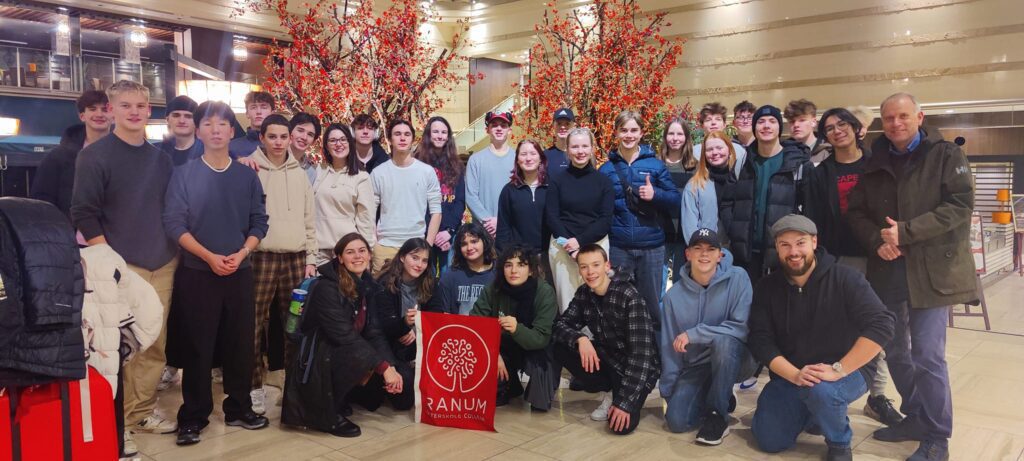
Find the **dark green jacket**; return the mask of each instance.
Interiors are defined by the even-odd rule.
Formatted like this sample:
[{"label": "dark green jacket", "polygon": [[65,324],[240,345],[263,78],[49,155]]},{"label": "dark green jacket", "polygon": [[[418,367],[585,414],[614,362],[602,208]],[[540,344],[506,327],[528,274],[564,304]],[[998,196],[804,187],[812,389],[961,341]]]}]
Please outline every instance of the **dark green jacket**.
[{"label": "dark green jacket", "polygon": [[970,220],[974,204],[974,183],[967,157],[957,145],[943,140],[938,130],[922,127],[922,139],[898,178],[893,168],[890,142],[882,135],[872,146],[872,155],[865,165],[864,175],[850,195],[847,219],[853,233],[868,252],[867,278],[883,300],[890,303],[883,294],[892,292],[892,284],[904,282],[893,278],[900,275],[895,263],[882,260],[876,252],[883,242],[880,233],[888,216],[898,222],[899,246],[906,264],[905,276],[910,305],[916,309],[958,304],[977,300],[974,264],[969,241]]},{"label": "dark green jacket", "polygon": [[[535,314],[532,327],[527,327],[519,323],[514,334],[510,334],[503,329],[501,334],[509,336],[525,350],[537,350],[545,348],[550,342],[553,322],[557,311],[557,304],[554,290],[546,281],[538,280],[534,306]],[[470,315],[483,316],[497,318],[500,313],[507,315],[516,316],[516,306],[514,301],[508,296],[499,292],[493,283],[487,286],[475,303]]]}]

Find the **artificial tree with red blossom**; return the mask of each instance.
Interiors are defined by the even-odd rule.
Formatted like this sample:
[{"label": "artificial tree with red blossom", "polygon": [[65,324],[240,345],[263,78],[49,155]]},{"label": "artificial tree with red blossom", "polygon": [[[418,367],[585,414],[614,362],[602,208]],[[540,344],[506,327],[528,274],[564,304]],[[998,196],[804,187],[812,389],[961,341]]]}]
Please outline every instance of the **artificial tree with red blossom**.
[{"label": "artificial tree with red blossom", "polygon": [[360,2],[324,0],[304,4],[294,13],[288,0],[240,0],[235,14],[270,12],[276,15],[289,37],[289,43],[275,43],[264,62],[269,74],[264,86],[282,106],[294,111],[303,111],[318,115],[325,122],[348,121],[357,113],[369,113],[382,124],[397,118],[423,121],[444,105],[445,101],[438,93],[442,90],[450,90],[466,77],[471,83],[483,76],[459,74],[452,63],[467,60],[460,53],[464,45],[465,21],[455,21],[457,30],[443,48],[428,44],[421,26],[438,17],[431,10],[422,8],[417,0],[392,0],[387,8],[375,15],[372,0],[364,0]]},{"label": "artificial tree with red blossom", "polygon": [[539,40],[531,49],[531,76],[522,89],[524,97],[531,103],[531,115],[527,120],[527,130],[531,135],[546,138],[551,135],[552,115],[558,107],[572,107],[576,112],[578,125],[590,127],[594,131],[601,156],[613,145],[613,120],[624,109],[638,110],[646,120],[662,119],[668,114],[677,114],[682,110],[668,106],[676,91],[667,81],[682,52],[682,38],[665,38],[660,31],[666,26],[665,13],[644,14],[635,0],[594,0],[593,4],[560,14],[554,2],[548,3],[541,23],[535,26]]}]

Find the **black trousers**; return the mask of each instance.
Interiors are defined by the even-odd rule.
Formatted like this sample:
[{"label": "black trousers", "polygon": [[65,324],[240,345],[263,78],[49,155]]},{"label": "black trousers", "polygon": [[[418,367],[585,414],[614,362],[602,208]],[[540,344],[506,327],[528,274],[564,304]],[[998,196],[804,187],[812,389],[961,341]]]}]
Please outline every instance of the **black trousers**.
[{"label": "black trousers", "polygon": [[415,402],[415,371],[409,363],[399,360],[394,366],[403,379],[403,389],[401,393],[397,394],[388,393],[384,387],[385,383],[381,375],[373,374],[365,385],[357,385],[350,390],[346,397],[346,402],[350,404],[358,404],[370,411],[374,411],[382,405],[385,400],[389,401],[394,409],[398,411],[404,411],[412,408]]},{"label": "black trousers", "polygon": [[[500,347],[500,354],[509,375],[509,381],[499,380],[497,387],[497,401],[499,405],[506,403],[510,399],[523,395],[525,400],[534,407],[543,410],[548,410],[551,406],[551,401],[559,385],[558,372],[554,365],[550,347],[538,350],[525,350],[509,336],[503,334]],[[530,376],[530,381],[524,389],[518,375],[519,371],[523,371]]]},{"label": "black trousers", "polygon": [[220,354],[219,361],[223,370],[223,386],[226,397],[222,404],[225,419],[235,419],[251,409],[250,387],[253,370],[255,309],[254,302],[254,276],[251,268],[241,269],[230,275],[221,277],[211,272],[181,267],[175,278],[175,291],[178,301],[169,316],[168,325],[169,351],[176,355],[182,366],[182,389],[183,403],[179,409],[177,417],[179,425],[196,423],[205,428],[208,418],[213,409],[211,374],[216,354]]},{"label": "black trousers", "polygon": [[123,379],[124,359],[122,357],[118,367],[117,378],[117,390],[114,397],[115,426],[118,438],[118,451],[119,455],[124,455],[124,435],[125,431],[124,422],[124,389]]},{"label": "black trousers", "polygon": [[[609,365],[604,354],[598,348],[598,357],[601,363],[600,369],[595,372],[587,372],[583,367],[578,350],[574,350],[562,344],[555,344],[554,349],[555,362],[570,372],[578,385],[582,386],[584,391],[593,393],[611,391],[613,396],[618,395],[623,383],[623,377]],[[629,425],[621,431],[612,431],[618,435],[625,435],[634,431],[638,424],[643,403],[648,395],[644,395],[638,407],[629,413],[630,417]]]}]

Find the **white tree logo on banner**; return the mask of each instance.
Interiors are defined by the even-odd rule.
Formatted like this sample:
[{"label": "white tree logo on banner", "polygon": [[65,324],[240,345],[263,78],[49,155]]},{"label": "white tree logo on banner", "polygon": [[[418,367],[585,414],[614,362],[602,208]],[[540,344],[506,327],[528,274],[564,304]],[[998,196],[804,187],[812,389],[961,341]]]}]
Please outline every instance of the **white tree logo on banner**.
[{"label": "white tree logo on banner", "polygon": [[437,330],[432,336],[426,348],[426,357],[434,357],[443,372],[443,376],[435,376],[432,366],[425,367],[430,378],[437,386],[446,391],[453,392],[457,390],[461,392],[471,392],[482,384],[490,369],[490,354],[486,344],[480,336],[470,328],[459,325],[448,325]]}]

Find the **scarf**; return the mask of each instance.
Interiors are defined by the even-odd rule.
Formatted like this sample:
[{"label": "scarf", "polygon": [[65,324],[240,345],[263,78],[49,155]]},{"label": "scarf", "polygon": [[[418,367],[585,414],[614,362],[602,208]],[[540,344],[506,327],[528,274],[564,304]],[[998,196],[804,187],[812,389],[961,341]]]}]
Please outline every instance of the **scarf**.
[{"label": "scarf", "polygon": [[514,301],[515,305],[517,322],[527,327],[532,327],[535,315],[535,301],[538,282],[536,278],[531,276],[521,286],[507,286],[507,295]]}]

